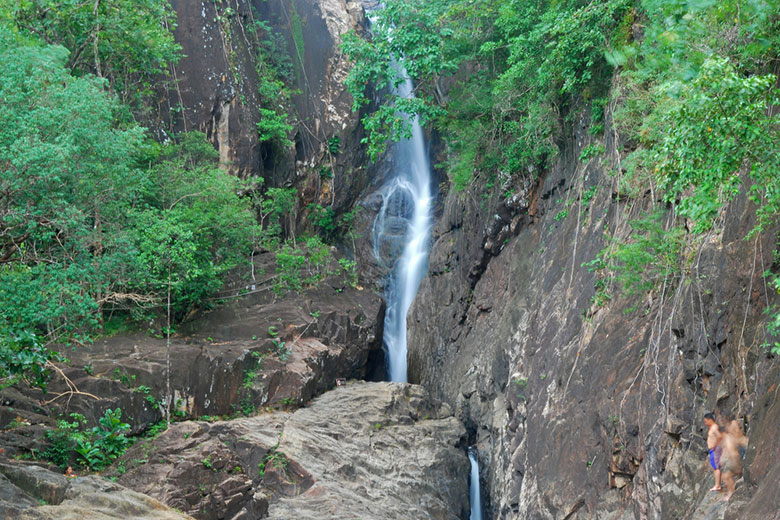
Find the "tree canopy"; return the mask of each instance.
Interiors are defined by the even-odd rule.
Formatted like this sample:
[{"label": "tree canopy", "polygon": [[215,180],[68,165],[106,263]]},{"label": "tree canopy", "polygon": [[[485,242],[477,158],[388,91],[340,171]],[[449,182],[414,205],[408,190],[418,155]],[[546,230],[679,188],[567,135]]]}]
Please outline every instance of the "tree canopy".
[{"label": "tree canopy", "polygon": [[[388,0],[372,16],[374,23],[369,39],[353,34],[344,39],[344,51],[356,62],[347,83],[358,107],[368,103],[370,87],[388,90],[407,75],[415,82],[417,98],[411,102],[390,94],[378,111],[365,115],[366,141],[374,157],[381,152],[387,139],[399,139],[408,131],[402,111],[429,121],[443,135],[446,146],[446,170],[454,190],[473,189],[485,197],[510,198],[514,187],[548,169],[580,118],[590,119],[587,140],[593,142],[582,150],[581,161],[603,160],[602,166],[615,180],[618,201],[637,200],[650,193],[664,204],[670,218],[661,219],[654,210],[633,220],[625,236],[608,236],[607,247],[588,266],[599,271],[595,301],[605,303],[607,288],[615,286],[631,293],[651,290],[689,270],[689,252],[715,224],[729,202],[743,189],[756,205],[758,218],[753,234],[777,224],[780,213],[780,138],[780,90],[777,86],[777,66],[780,53],[780,3],[776,0],[609,0],[598,2],[579,0]],[[780,331],[780,312],[771,319],[772,333]],[[769,273],[773,287],[780,287],[779,280]],[[403,65],[394,70],[393,59]]]}]

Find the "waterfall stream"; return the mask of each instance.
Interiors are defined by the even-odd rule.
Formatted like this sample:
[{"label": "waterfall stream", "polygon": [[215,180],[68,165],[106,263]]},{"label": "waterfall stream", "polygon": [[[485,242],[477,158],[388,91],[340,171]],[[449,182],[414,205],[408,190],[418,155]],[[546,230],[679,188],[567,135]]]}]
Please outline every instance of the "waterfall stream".
[{"label": "waterfall stream", "polygon": [[[389,381],[407,382],[406,316],[427,267],[431,221],[431,173],[422,130],[416,118],[409,120],[412,127],[412,137],[394,144],[392,158],[393,170],[390,179],[382,189],[383,198],[381,207],[373,226],[373,240],[375,257],[380,258],[382,248],[394,241],[402,250],[385,285],[385,299],[387,307],[385,316],[383,341],[386,354]],[[406,73],[402,71],[407,80],[396,88],[396,94],[407,98],[412,96],[413,86]]]},{"label": "waterfall stream", "polygon": [[469,492],[470,504],[470,520],[482,520],[482,513],[479,476],[479,468],[476,450],[473,446],[468,449],[468,455],[471,467],[470,476],[470,488]]},{"label": "waterfall stream", "polygon": [[[388,258],[393,259],[392,271],[385,283],[386,309],[383,340],[389,380],[395,382],[407,382],[407,314],[422,279],[427,269],[432,215],[432,178],[422,130],[416,117],[408,120],[411,125],[412,136],[395,144],[389,156],[392,165],[391,176],[381,189],[382,203],[373,224],[372,237],[375,258],[381,263]],[[472,446],[468,451],[470,467],[470,520],[482,520],[482,510],[479,483],[479,468],[475,450]],[[393,64],[406,80],[395,89],[395,95],[406,98],[413,96],[413,83],[398,63]]]}]

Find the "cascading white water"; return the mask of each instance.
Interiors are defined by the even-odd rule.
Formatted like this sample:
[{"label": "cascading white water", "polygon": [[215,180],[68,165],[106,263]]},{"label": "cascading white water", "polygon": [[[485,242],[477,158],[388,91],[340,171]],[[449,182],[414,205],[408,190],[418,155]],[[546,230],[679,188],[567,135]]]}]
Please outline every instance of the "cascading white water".
[{"label": "cascading white water", "polygon": [[[403,249],[385,286],[386,310],[383,341],[385,349],[389,380],[396,382],[407,382],[407,360],[406,321],[407,313],[427,268],[431,219],[431,174],[422,131],[416,117],[410,119],[413,137],[401,141],[393,147],[393,177],[383,189],[383,203],[374,223],[373,232],[374,252],[378,259],[382,253],[382,245],[390,235],[399,238]],[[408,79],[396,89],[396,94],[405,98],[412,97],[413,85],[405,71],[401,71]]]},{"label": "cascading white water", "polygon": [[470,479],[470,488],[469,495],[471,508],[470,513],[470,520],[482,520],[482,514],[480,488],[479,477],[479,469],[477,455],[476,451],[474,447],[469,447],[468,454],[471,466]]},{"label": "cascading white water", "polygon": [[[427,268],[430,236],[432,199],[431,186],[432,178],[422,130],[416,117],[408,119],[412,130],[411,138],[402,140],[393,147],[392,161],[393,169],[389,182],[382,188],[382,205],[375,219],[372,231],[374,254],[381,265],[386,258],[395,259],[393,270],[385,286],[386,309],[383,340],[385,350],[389,380],[395,382],[407,382],[407,347],[406,334],[407,314]],[[482,520],[482,511],[479,478],[479,469],[475,448],[469,447],[468,454],[471,466],[469,495],[471,507],[470,520]],[[393,66],[406,80],[395,89],[395,94],[404,98],[413,97],[413,83],[398,63],[394,61]]]}]

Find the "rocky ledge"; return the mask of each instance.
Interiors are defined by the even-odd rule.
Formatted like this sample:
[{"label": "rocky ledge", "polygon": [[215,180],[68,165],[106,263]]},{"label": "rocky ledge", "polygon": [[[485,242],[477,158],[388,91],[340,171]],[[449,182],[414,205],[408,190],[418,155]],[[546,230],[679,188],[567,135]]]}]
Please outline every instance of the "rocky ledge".
[{"label": "rocky ledge", "polygon": [[115,466],[121,484],[146,494],[199,519],[244,519],[266,517],[274,519],[411,519],[456,520],[468,515],[468,461],[463,448],[466,431],[447,406],[434,402],[420,386],[404,384],[351,382],[314,399],[309,405],[294,412],[283,411],[215,423],[189,421],[175,424],[157,439],[136,444]]},{"label": "rocky ledge", "polygon": [[39,466],[7,462],[0,464],[0,518],[19,520],[81,520],[86,518],[94,520],[123,519],[150,520],[186,520],[192,518],[168,508],[156,500],[116,484],[95,476],[69,478]]},{"label": "rocky ledge", "polygon": [[[273,254],[265,253],[255,258],[255,278],[236,280],[226,287],[222,297],[230,302],[194,318],[171,338],[171,390],[174,395],[178,414],[190,418],[251,414],[260,409],[297,407],[336,385],[338,378],[372,378],[384,365],[381,348],[383,305],[379,296],[368,290],[346,283],[342,275],[333,275],[303,294],[289,293],[282,297],[272,291],[274,267]],[[0,427],[13,429],[0,432],[0,439],[8,456],[41,449],[42,424],[55,426],[54,416],[75,412],[82,413],[93,425],[106,409],[121,408],[123,420],[131,424],[134,432],[140,432],[161,418],[161,403],[166,393],[166,339],[136,332],[102,339],[91,345],[62,351],[69,361],[61,366],[63,373],[53,377],[47,394],[27,388],[8,388],[0,392]],[[69,393],[75,387],[81,393]]]}]

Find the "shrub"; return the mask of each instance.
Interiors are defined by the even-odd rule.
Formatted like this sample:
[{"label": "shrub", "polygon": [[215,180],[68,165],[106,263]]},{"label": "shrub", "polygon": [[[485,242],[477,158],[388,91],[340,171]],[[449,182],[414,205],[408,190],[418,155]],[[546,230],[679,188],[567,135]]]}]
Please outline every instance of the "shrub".
[{"label": "shrub", "polygon": [[59,420],[57,429],[48,431],[47,438],[51,445],[42,455],[64,469],[74,461],[82,466],[91,470],[102,470],[122,455],[132,442],[125,434],[130,428],[129,424],[121,422],[121,409],[108,409],[98,421],[99,425],[89,429],[85,428],[86,420],[83,415],[75,413],[70,414],[71,420]]}]

